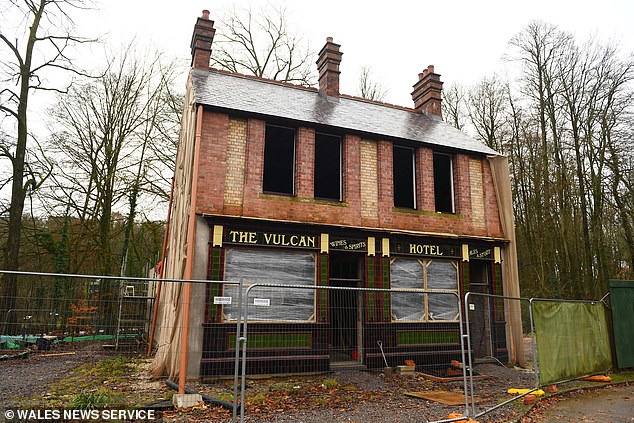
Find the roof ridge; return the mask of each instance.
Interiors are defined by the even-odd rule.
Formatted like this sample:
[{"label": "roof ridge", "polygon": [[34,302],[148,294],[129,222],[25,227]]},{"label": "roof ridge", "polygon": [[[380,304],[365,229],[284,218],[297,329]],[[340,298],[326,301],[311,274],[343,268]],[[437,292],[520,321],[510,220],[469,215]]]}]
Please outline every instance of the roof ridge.
[{"label": "roof ridge", "polygon": [[[246,78],[266,83],[304,90],[319,93],[318,89],[314,87],[296,84],[284,81],[275,80],[267,78],[227,70],[209,67],[207,71],[212,71],[228,75]],[[341,94],[339,98],[343,98],[355,101],[360,101],[365,103],[388,107],[406,111],[414,113],[418,113],[414,108],[370,99],[348,94]],[[200,71],[204,71],[206,70],[196,69]]]},{"label": "roof ridge", "polygon": [[[393,108],[411,112],[418,113],[414,108],[409,107],[380,101],[369,99],[362,97],[346,94],[341,94],[340,97],[356,101],[359,101],[371,104]],[[418,114],[425,115],[420,113]]]},{"label": "roof ridge", "polygon": [[314,92],[318,92],[317,88],[309,86],[295,84],[285,81],[275,80],[254,75],[245,74],[228,70],[209,67],[208,71],[213,71],[228,75],[246,78],[266,83],[294,88],[302,89],[308,91]]}]

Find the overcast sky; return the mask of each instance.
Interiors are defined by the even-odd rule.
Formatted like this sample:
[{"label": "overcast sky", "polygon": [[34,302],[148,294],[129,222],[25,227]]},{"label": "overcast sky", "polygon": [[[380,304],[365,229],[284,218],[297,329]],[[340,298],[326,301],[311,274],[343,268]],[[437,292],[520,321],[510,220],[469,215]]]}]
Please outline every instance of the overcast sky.
[{"label": "overcast sky", "polygon": [[[516,0],[366,1],[337,0],[303,1],[287,0],[285,4],[295,30],[302,33],[315,52],[321,48],[327,36],[332,36],[344,54],[341,66],[341,93],[356,94],[359,70],[362,65],[371,66],[374,74],[389,90],[386,101],[408,106],[412,104],[410,93],[418,73],[432,63],[446,84],[457,83],[469,86],[486,75],[504,72],[503,54],[508,51],[508,40],[533,19],[539,19],[556,25],[575,34],[580,41],[594,34],[602,40],[620,41],[624,51],[634,52],[634,0],[618,0],[589,1],[583,0]],[[81,34],[106,34],[115,46],[136,36],[140,43],[153,43],[171,56],[178,57],[188,64],[190,56],[189,45],[194,22],[204,8],[210,10],[212,19],[217,19],[222,11],[234,4],[249,5],[248,1],[210,0],[157,0],[153,1],[101,0],[100,9],[79,20]],[[271,1],[276,5],[280,0]]]}]

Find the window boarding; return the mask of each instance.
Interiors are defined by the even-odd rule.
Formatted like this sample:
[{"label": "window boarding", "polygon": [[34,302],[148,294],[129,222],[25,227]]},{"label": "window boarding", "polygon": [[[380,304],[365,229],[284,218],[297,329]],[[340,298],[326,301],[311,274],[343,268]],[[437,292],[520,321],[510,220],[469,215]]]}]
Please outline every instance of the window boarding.
[{"label": "window boarding", "polygon": [[[458,291],[458,262],[447,260],[435,260],[398,257],[391,260],[390,271],[391,286],[393,290],[408,289],[443,290]],[[437,293],[423,293],[417,294],[393,292],[391,296],[392,300],[392,320],[401,322],[414,321],[457,321],[459,313],[454,295]]]},{"label": "window boarding", "polygon": [[[235,282],[243,280],[243,299],[247,288],[251,285],[257,283],[283,284],[294,285],[315,285],[315,256],[312,252],[237,248],[227,249],[225,261],[225,280]],[[315,321],[315,297],[314,290],[293,288],[286,289],[262,287],[256,287],[251,295],[248,319],[252,321],[299,322]],[[223,321],[236,321],[238,314],[239,285],[224,285],[223,297],[232,297],[231,304],[223,305]]]}]

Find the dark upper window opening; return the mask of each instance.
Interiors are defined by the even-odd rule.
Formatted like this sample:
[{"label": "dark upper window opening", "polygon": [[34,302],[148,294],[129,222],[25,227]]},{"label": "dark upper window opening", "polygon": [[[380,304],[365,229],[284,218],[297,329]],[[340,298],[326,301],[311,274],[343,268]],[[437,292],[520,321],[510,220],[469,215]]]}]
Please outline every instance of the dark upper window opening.
[{"label": "dark upper window opening", "polygon": [[414,150],[410,148],[398,146],[393,146],[393,183],[394,205],[396,207],[416,209],[416,198],[415,169]]},{"label": "dark upper window opening", "polygon": [[338,136],[316,133],[315,138],[314,167],[314,198],[339,201],[342,201],[341,179],[342,171],[341,138]]},{"label": "dark upper window opening", "polygon": [[435,209],[437,212],[450,213],[455,213],[454,204],[453,170],[452,161],[452,156],[448,154],[434,152],[433,157],[434,181]]},{"label": "dark upper window opening", "polygon": [[290,128],[268,125],[266,126],[264,156],[263,187],[264,192],[289,195],[294,195],[295,144],[295,130]]}]

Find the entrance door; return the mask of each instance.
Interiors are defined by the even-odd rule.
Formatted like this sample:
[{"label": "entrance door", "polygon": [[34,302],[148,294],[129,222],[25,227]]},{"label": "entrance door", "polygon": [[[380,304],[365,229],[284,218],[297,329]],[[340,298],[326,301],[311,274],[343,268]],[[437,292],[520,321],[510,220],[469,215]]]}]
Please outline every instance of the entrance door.
[{"label": "entrance door", "polygon": [[[362,314],[361,306],[362,300],[360,291],[350,290],[329,290],[330,350],[330,362],[360,361],[361,354],[358,347],[362,345],[361,338],[361,325],[360,321]],[[330,286],[337,287],[353,288],[360,287],[362,282],[360,261],[361,255],[348,253],[334,253],[330,252],[330,269],[329,282]]]},{"label": "entrance door", "polygon": [[[469,297],[469,314],[471,341],[471,345],[474,358],[492,357],[491,308],[492,298],[479,295],[474,295]],[[470,263],[470,291],[474,293],[485,294],[490,294],[489,271],[489,266],[487,262],[481,262],[473,260]]]}]

